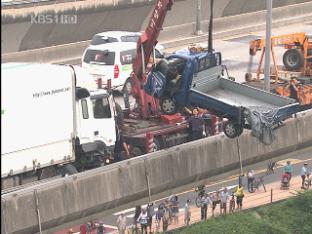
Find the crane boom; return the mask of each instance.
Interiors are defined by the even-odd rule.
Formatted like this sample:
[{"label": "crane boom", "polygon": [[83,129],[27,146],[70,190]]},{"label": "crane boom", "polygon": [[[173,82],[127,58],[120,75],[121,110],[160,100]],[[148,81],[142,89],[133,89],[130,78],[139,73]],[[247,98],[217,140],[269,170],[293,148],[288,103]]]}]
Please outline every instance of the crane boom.
[{"label": "crane boom", "polygon": [[[133,70],[136,75],[138,79],[142,80],[142,70],[143,72],[142,66],[146,66],[153,51],[154,46],[157,44],[157,39],[162,28],[163,23],[166,16],[167,11],[170,10],[173,4],[173,0],[158,0],[155,6],[148,25],[144,33],[140,37],[137,44],[137,55],[134,61],[133,66]],[[144,47],[144,62],[142,55],[142,48],[141,50],[142,44]]]},{"label": "crane boom", "polygon": [[147,118],[153,116],[157,116],[159,111],[159,105],[158,101],[154,97],[150,96],[144,92],[143,87],[146,79],[145,68],[153,51],[154,47],[157,43],[157,39],[162,28],[164,20],[166,16],[167,11],[170,10],[173,4],[173,0],[157,0],[156,4],[152,13],[151,18],[147,27],[144,32],[140,37],[137,43],[137,47],[136,56],[133,63],[132,86],[132,93],[140,109],[139,111],[142,118]]}]

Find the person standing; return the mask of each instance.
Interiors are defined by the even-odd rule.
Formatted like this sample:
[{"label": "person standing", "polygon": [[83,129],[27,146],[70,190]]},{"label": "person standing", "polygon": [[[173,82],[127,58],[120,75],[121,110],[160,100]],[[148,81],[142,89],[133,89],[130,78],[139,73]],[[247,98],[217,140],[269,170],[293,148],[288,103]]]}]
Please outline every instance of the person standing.
[{"label": "person standing", "polygon": [[158,209],[155,216],[156,228],[156,233],[159,233],[161,220],[162,220],[162,212],[158,206]]},{"label": "person standing", "polygon": [[215,209],[218,203],[220,203],[220,195],[219,191],[214,192],[211,196],[211,200],[210,198],[212,205],[212,217],[214,217],[214,215]]},{"label": "person standing", "polygon": [[80,234],[87,234],[87,225],[86,224],[82,224],[80,227]]},{"label": "person standing", "polygon": [[253,187],[254,175],[254,170],[249,170],[247,174],[247,188],[249,192],[253,192],[253,188],[252,185]]},{"label": "person standing", "polygon": [[190,122],[189,120],[190,126],[190,128],[191,140],[195,140],[200,139],[203,137],[204,125],[204,121],[203,117],[199,114],[199,112],[197,108],[195,108],[192,113],[194,115],[190,117]]},{"label": "person standing", "polygon": [[146,209],[142,209],[141,213],[137,220],[140,223],[141,227],[141,234],[145,234],[143,233],[147,234],[147,228],[148,222],[148,218]]},{"label": "person standing", "polygon": [[301,169],[301,173],[300,173],[302,180],[302,185],[301,187],[302,189],[306,188],[304,186],[305,179],[308,175],[308,170],[307,166],[308,168],[308,163],[304,163],[303,167]]},{"label": "person standing", "polygon": [[127,220],[125,215],[122,212],[117,219],[116,225],[118,229],[119,234],[125,234],[127,224]]},{"label": "person standing", "polygon": [[185,206],[184,209],[185,207],[184,221],[187,226],[189,225],[191,216],[190,200],[188,199],[186,202]]},{"label": "person standing", "polygon": [[289,177],[289,183],[290,185],[290,181],[292,176],[293,169],[293,166],[290,161],[287,161],[287,164],[284,168],[284,173],[286,173]]},{"label": "person standing", "polygon": [[298,92],[298,88],[296,86],[296,82],[297,82],[295,78],[293,76],[290,80],[289,87],[288,85],[289,89],[290,95],[289,97],[294,99],[298,102],[301,102],[299,101]]},{"label": "person standing", "polygon": [[135,210],[135,214],[134,217],[133,222],[135,229],[135,233],[138,234],[138,221],[137,221],[141,213],[141,206],[136,206]]},{"label": "person standing", "polygon": [[170,221],[170,209],[168,205],[167,207],[166,205],[164,214],[162,218],[163,224],[163,232],[166,233],[166,232],[168,229],[168,228]]},{"label": "person standing", "polygon": [[172,210],[173,222],[174,224],[178,224],[179,222],[179,201],[178,196],[175,195],[172,200],[171,203],[172,201]]},{"label": "person standing", "polygon": [[150,231],[151,234],[152,232],[152,225],[153,217],[155,213],[154,209],[154,205],[153,203],[149,203],[147,207],[148,222],[148,226]]},{"label": "person standing", "polygon": [[209,199],[207,195],[208,194],[203,194],[201,198],[201,220],[206,220],[207,218],[207,214]]},{"label": "person standing", "polygon": [[125,151],[125,153],[128,158],[129,154],[129,150],[127,145],[122,134],[121,130],[117,127],[116,128],[116,138],[114,151],[115,159],[116,162],[122,161],[124,159],[123,155]]},{"label": "person standing", "polygon": [[221,212],[220,213],[226,214],[227,208],[227,202],[229,198],[229,194],[227,190],[227,188],[223,188],[225,189],[221,192],[220,197],[221,202],[220,206],[221,210],[220,210]]},{"label": "person standing", "polygon": [[237,209],[242,210],[243,199],[244,195],[244,189],[242,185],[239,185],[237,188],[235,193],[236,197]]}]

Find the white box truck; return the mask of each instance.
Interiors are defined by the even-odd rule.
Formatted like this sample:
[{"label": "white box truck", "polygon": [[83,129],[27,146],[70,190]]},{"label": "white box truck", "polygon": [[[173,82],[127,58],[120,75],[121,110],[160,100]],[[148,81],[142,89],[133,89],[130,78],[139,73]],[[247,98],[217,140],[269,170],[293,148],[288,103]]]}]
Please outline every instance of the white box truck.
[{"label": "white box truck", "polygon": [[81,68],[67,65],[38,64],[24,63],[8,63],[1,66],[2,77],[1,98],[2,102],[1,109],[1,137],[2,141],[1,168],[2,188],[10,187],[22,184],[30,180],[46,178],[60,173],[65,174],[71,174],[81,170],[92,168],[105,164],[111,155],[115,142],[115,107],[112,97],[104,89],[97,89],[93,78]]}]

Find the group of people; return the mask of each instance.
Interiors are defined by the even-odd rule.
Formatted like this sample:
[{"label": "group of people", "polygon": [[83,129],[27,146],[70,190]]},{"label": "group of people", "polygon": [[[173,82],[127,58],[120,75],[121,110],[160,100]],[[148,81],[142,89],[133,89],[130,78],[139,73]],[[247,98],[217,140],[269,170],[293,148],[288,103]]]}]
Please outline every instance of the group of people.
[{"label": "group of people", "polygon": [[[212,208],[211,213],[212,211],[211,216],[214,217],[215,215],[215,210],[218,204],[220,205],[220,214],[226,214],[228,209],[228,203],[233,202],[235,203],[235,199],[230,201],[231,196],[227,188],[223,188],[221,192],[219,191],[214,192],[209,195],[205,193],[202,193],[200,202],[201,206],[200,208],[201,210],[201,220],[206,220],[207,218],[207,213],[209,204]],[[238,209],[242,210],[242,206],[244,194],[244,189],[242,185],[239,185],[234,193],[232,193],[232,197],[233,199],[235,195],[236,197],[237,210]],[[230,209],[228,210],[233,211],[231,207]],[[230,204],[230,206],[232,205],[234,204]]]},{"label": "group of people", "polygon": [[[162,232],[166,232],[170,224],[179,224],[179,200],[178,196],[174,195],[158,206],[157,211],[155,208],[155,203],[149,203],[146,207],[136,206],[133,221],[133,225],[132,227],[133,233],[137,233],[144,234],[152,233],[153,227],[153,222],[154,220],[156,233],[159,233],[162,224]],[[127,227],[127,217],[122,212],[117,219],[117,227],[120,234],[125,234]]]},{"label": "group of people", "polygon": [[[290,161],[287,161],[286,167],[285,165],[283,169],[282,182],[286,177],[288,184],[289,187],[291,179],[292,178],[293,170],[293,166]],[[301,168],[300,172],[300,176],[302,181],[301,182],[301,188],[304,189],[305,189],[304,185],[305,183],[306,177],[307,179],[310,175],[310,171],[308,167],[308,163],[305,162]]]}]

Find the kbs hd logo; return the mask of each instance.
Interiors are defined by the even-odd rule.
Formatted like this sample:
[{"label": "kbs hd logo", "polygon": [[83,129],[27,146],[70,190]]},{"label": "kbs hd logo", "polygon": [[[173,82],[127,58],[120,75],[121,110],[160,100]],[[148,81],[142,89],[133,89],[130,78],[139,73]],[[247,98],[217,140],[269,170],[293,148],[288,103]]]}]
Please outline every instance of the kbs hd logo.
[{"label": "kbs hd logo", "polygon": [[71,14],[39,14],[37,15],[31,15],[31,23],[34,24],[77,24],[77,15]]}]

